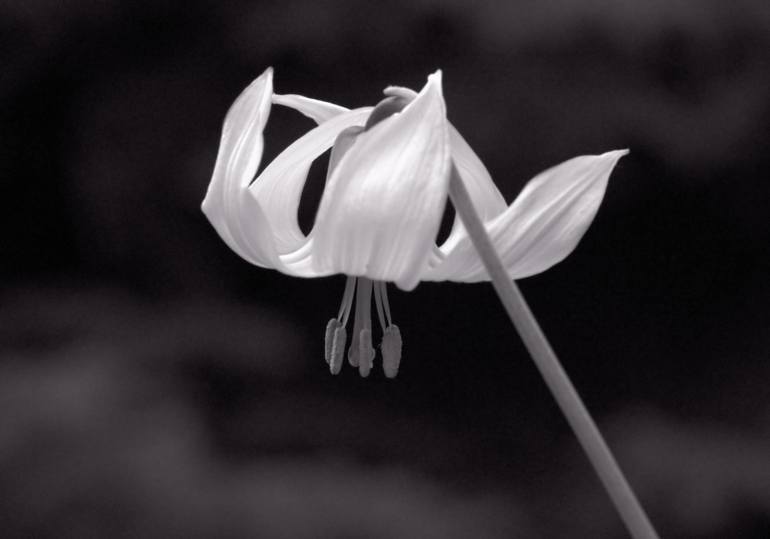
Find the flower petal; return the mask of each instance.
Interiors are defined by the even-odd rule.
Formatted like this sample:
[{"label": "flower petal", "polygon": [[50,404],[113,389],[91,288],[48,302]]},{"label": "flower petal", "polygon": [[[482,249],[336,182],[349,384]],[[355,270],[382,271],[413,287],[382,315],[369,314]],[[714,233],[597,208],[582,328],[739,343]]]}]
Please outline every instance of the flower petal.
[{"label": "flower petal", "polygon": [[[486,223],[486,228],[512,279],[521,278],[541,272],[562,260],[573,250],[594,218],[604,194],[609,176],[620,157],[627,154],[627,150],[618,150],[595,156],[582,156],[571,159],[538,175],[528,183],[511,206],[496,218]],[[424,280],[448,280],[471,282],[490,279],[466,233],[444,251],[446,257],[440,265],[428,271]]]},{"label": "flower petal", "polygon": [[331,271],[396,282],[402,289],[411,289],[417,284],[430,256],[446,200],[450,159],[448,126],[441,88],[441,71],[429,77],[424,89],[402,112],[384,120],[360,136],[332,173],[322,199],[313,234],[315,243],[313,264],[320,271]]},{"label": "flower petal", "polygon": [[281,94],[273,94],[272,99],[272,103],[292,108],[320,124],[338,115],[348,111],[349,109],[335,104],[309,98],[304,96],[293,94],[279,95]]},{"label": "flower petal", "polygon": [[[348,111],[339,106],[334,110],[340,112],[303,136],[285,150],[252,182],[261,160],[264,147],[263,131],[270,113],[272,90],[272,69],[268,69],[241,93],[226,115],[217,159],[202,209],[221,237],[233,251],[252,264],[276,269],[289,274],[309,277],[320,275],[312,265],[312,242],[301,233],[297,224],[296,216],[303,185],[312,161],[331,146],[339,132],[352,125],[364,125],[371,108]],[[323,105],[329,115],[335,106],[304,98],[298,101],[289,99],[290,105],[301,111],[309,111],[316,107],[315,116],[323,117]]]},{"label": "flower petal", "polygon": [[[507,205],[504,198],[494,183],[484,164],[454,126],[449,122],[450,145],[452,158],[468,191],[475,208],[484,222],[496,217],[506,209]],[[409,88],[394,86],[388,86],[383,93],[388,96],[397,96],[409,101],[413,100],[418,94]],[[443,245],[453,245],[464,233],[462,221],[456,216],[450,233]],[[434,258],[434,263],[440,262],[442,256],[440,250]]]},{"label": "flower petal", "polygon": [[312,162],[332,146],[339,133],[351,126],[363,125],[371,110],[371,106],[342,113],[317,126],[298,139],[277,156],[254,181],[248,189],[261,206],[272,228],[276,249],[281,254],[288,254],[299,248],[307,239],[298,226],[297,213],[303,188]]},{"label": "flower petal", "polygon": [[247,188],[258,168],[264,148],[264,143],[262,134],[270,112],[270,97],[272,93],[272,68],[268,68],[265,72],[248,86],[235,101],[226,115],[220,142],[220,146],[211,181],[202,205],[202,210],[227,245],[244,259],[256,265],[272,268],[277,258],[265,216],[255,199],[248,194]]}]

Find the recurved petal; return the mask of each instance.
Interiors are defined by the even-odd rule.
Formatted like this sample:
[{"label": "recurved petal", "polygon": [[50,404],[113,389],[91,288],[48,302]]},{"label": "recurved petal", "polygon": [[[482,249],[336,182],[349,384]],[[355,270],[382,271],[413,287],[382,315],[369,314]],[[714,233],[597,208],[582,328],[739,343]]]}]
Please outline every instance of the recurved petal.
[{"label": "recurved petal", "polygon": [[[574,249],[593,219],[604,195],[609,176],[620,157],[627,154],[627,150],[618,150],[595,156],[582,156],[571,159],[538,175],[528,183],[511,206],[496,218],[486,223],[486,228],[512,279],[521,278],[541,272],[562,260]],[[446,250],[444,262],[425,273],[424,280],[449,280],[471,282],[489,279],[466,232],[462,237]]]},{"label": "recurved petal", "polygon": [[333,171],[323,196],[312,235],[315,241],[313,263],[319,272],[337,272],[396,282],[402,289],[411,289],[417,284],[430,256],[446,200],[450,159],[448,126],[441,88],[441,73],[432,74],[420,93],[402,112],[388,118],[361,134]]},{"label": "recurved petal", "polygon": [[348,111],[347,108],[331,103],[310,98],[295,94],[289,94],[283,95],[277,94],[273,94],[272,99],[272,103],[292,108],[320,124],[338,115]]},{"label": "recurved petal", "polygon": [[248,86],[235,101],[226,115],[213,175],[202,205],[202,210],[224,241],[240,256],[253,264],[266,267],[273,267],[277,258],[265,216],[257,202],[248,192],[247,188],[257,170],[262,156],[264,143],[262,134],[269,115],[272,90],[272,68],[268,68],[265,72]]},{"label": "recurved petal", "polygon": [[[249,188],[250,193],[259,203],[272,228],[275,248],[281,255],[289,254],[299,248],[307,240],[298,225],[297,214],[302,191],[312,162],[332,146],[339,134],[347,128],[364,124],[372,108],[362,108],[341,113],[320,124],[295,141],[275,158],[254,181]],[[285,271],[279,267],[275,268]]]}]

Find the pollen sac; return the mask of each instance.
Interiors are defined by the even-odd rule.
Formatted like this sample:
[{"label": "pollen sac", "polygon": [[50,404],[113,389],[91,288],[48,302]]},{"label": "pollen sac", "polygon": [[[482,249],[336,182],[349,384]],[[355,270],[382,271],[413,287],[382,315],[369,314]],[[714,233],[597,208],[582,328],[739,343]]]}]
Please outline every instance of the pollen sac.
[{"label": "pollen sac", "polygon": [[339,322],[333,333],[329,364],[330,372],[334,375],[339,374],[344,358],[344,353],[347,337],[346,328]]},{"label": "pollen sac", "polygon": [[384,332],[382,341],[380,346],[383,360],[383,369],[387,378],[395,378],[398,372],[402,353],[402,339],[400,329],[395,324],[391,324]]},{"label": "pollen sac", "polygon": [[341,322],[335,318],[332,318],[327,324],[325,332],[325,360],[328,365],[331,359],[333,342],[335,331],[337,328],[341,326]]},{"label": "pollen sac", "polygon": [[373,365],[373,361],[375,356],[375,351],[372,345],[371,330],[369,329],[362,329],[358,340],[359,356],[359,372],[362,377],[366,378],[369,374]]}]

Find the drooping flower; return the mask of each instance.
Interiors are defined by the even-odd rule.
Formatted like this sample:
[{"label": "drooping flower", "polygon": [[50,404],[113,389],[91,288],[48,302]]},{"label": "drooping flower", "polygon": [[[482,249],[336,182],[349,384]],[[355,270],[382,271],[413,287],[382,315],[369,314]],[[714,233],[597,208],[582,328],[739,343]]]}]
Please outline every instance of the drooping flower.
[{"label": "drooping flower", "polygon": [[[270,67],[237,97],[225,119],[217,161],[202,209],[229,248],[251,264],[302,277],[318,277],[341,273],[348,275],[339,314],[327,324],[325,356],[333,373],[339,372],[347,339],[346,325],[355,300],[355,313],[348,358],[367,377],[375,354],[372,344],[371,304],[372,294],[383,333],[381,348],[385,373],[389,378],[396,375],[401,355],[401,331],[392,321],[385,282],[392,281],[405,290],[412,290],[420,281],[449,281],[474,282],[489,278],[460,220],[456,218],[448,238],[439,246],[435,242],[447,199],[450,171],[455,167],[512,280],[539,273],[565,258],[575,247],[597,212],[611,171],[625,150],[573,158],[534,177],[509,207],[482,162],[447,119],[439,71],[431,75],[420,93],[398,86],[385,89],[386,99],[377,106],[351,109],[301,96],[274,94]],[[273,104],[291,107],[319,124],[282,151],[255,179],[263,151],[263,131]],[[312,161],[332,147],[325,187],[312,231],[306,237],[296,221],[300,198]]]}]

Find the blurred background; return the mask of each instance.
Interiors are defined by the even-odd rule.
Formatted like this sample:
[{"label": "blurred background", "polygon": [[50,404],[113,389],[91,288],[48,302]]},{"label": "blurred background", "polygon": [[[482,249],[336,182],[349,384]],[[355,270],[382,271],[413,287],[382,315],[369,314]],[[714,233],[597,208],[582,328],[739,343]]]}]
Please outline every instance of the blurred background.
[{"label": "blurred background", "polygon": [[[442,68],[449,117],[481,157],[509,202],[535,173],[573,156],[628,147],[632,151],[616,168],[598,217],[573,255],[552,270],[519,283],[662,536],[669,538],[770,538],[769,244],[770,4],[764,0],[547,1],[231,1],[4,0],[0,5],[0,165],[4,206],[0,267],[0,522],[4,537],[315,538],[623,538],[625,531],[488,285],[422,284],[410,294],[391,289],[391,305],[404,337],[403,365],[396,381],[385,380],[379,369],[365,381],[351,368],[332,378],[323,359],[324,326],[338,308],[345,278],[297,279],[247,265],[224,245],[199,210],[214,165],[223,117],[239,91],[271,64],[277,93],[300,93],[353,107],[376,103],[389,83],[420,88],[431,71]],[[267,129],[265,164],[313,124],[292,111],[275,107]],[[309,231],[325,177],[323,160],[312,169],[300,210],[301,225]]]}]

